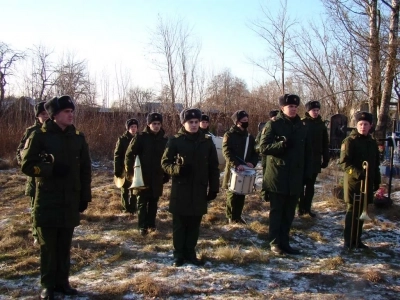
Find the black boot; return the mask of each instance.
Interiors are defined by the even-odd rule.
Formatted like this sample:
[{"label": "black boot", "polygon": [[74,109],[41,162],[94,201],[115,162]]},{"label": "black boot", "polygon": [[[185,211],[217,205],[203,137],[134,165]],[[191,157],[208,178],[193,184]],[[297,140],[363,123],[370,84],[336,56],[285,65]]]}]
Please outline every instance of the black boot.
[{"label": "black boot", "polygon": [[61,293],[65,295],[77,295],[78,293],[79,292],[75,289],[71,287],[69,283],[65,283],[67,284],[57,285],[55,286],[54,291],[57,292]]}]

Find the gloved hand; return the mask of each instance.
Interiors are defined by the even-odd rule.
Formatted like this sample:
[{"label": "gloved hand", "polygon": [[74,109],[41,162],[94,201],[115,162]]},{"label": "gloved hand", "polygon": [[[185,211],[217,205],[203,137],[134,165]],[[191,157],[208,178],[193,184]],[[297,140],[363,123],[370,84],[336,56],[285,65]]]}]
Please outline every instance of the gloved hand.
[{"label": "gloved hand", "polygon": [[321,168],[326,168],[328,166],[329,162],[330,161],[323,161],[321,164]]},{"label": "gloved hand", "polygon": [[207,200],[208,202],[214,200],[217,196],[217,192],[209,191],[207,196]]},{"label": "gloved hand", "polygon": [[79,206],[79,211],[80,213],[84,212],[87,208],[88,206],[88,202],[84,201],[80,201]]},{"label": "gloved hand", "polygon": [[293,148],[295,143],[294,144],[294,140],[289,138],[286,138],[286,140],[284,142],[285,147],[288,149]]},{"label": "gloved hand", "polygon": [[181,165],[179,168],[179,175],[182,176],[189,176],[191,174],[192,170],[192,165],[188,164],[186,165]]},{"label": "gloved hand", "polygon": [[168,183],[168,182],[170,178],[170,176],[168,174],[164,173],[163,178],[163,184]]},{"label": "gloved hand", "polygon": [[70,170],[70,168],[67,164],[63,163],[55,163],[53,166],[53,176],[55,177],[62,178],[67,176]]},{"label": "gloved hand", "polygon": [[42,151],[40,155],[39,154],[40,158],[41,156],[42,162],[49,163],[53,163],[54,161],[54,156],[52,154],[48,154],[43,151]]}]

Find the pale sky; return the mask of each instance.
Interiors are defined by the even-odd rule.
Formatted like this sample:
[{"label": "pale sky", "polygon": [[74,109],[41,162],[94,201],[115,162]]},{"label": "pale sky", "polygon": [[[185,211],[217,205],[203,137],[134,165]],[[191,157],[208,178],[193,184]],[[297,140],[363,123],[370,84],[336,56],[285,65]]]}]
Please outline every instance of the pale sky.
[{"label": "pale sky", "polygon": [[[164,18],[176,20],[180,18],[193,28],[193,33],[201,42],[202,46],[200,55],[202,63],[208,71],[217,74],[225,69],[230,69],[233,75],[245,80],[250,90],[264,82],[268,78],[251,65],[246,57],[263,57],[267,50],[266,45],[249,27],[250,22],[261,16],[260,11],[260,3],[268,5],[271,11],[279,12],[280,0],[107,0],[0,0],[1,15],[0,20],[0,41],[7,43],[14,49],[23,50],[41,44],[56,51],[56,56],[64,50],[75,53],[78,58],[88,60],[90,73],[99,74],[104,70],[114,72],[115,66],[120,66],[129,71],[135,86],[158,89],[160,79],[149,59],[150,32],[156,27],[158,14]],[[310,19],[319,19],[322,9],[322,5],[319,0],[288,0],[289,15],[304,24]]]}]

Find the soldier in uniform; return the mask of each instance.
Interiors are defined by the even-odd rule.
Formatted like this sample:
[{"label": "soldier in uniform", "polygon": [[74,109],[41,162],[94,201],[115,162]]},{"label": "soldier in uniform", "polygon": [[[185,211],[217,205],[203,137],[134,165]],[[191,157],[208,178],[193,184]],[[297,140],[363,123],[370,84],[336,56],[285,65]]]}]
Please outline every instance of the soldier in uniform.
[{"label": "soldier in uniform", "polygon": [[202,113],[200,122],[200,126],[199,130],[203,132],[205,134],[210,134],[209,127],[209,122],[210,120],[208,115]]},{"label": "soldier in uniform", "polygon": [[[139,126],[139,123],[137,119],[132,118],[127,120],[125,125],[126,129],[126,132],[118,138],[115,149],[114,154],[114,176],[121,178],[125,177],[124,170],[125,169],[124,164],[126,151],[132,139],[136,134]],[[128,180],[126,180],[121,188],[121,202],[124,212],[134,214],[136,211],[136,195],[134,195],[132,189],[129,189],[131,182]]]},{"label": "soldier in uniform", "polygon": [[[363,225],[363,220],[359,220],[364,202],[366,196],[369,205],[373,200],[373,192],[378,190],[381,180],[379,165],[380,164],[378,146],[376,142],[369,133],[372,126],[372,122],[373,118],[371,113],[366,112],[356,112],[355,119],[357,123],[356,128],[352,131],[348,137],[343,140],[341,147],[340,159],[339,163],[344,173],[344,196],[347,207],[345,217],[344,240],[344,247],[350,249],[354,247],[361,248],[369,248],[361,240],[362,229]],[[357,201],[353,204],[354,194],[360,194],[361,182],[368,180],[367,189],[367,195],[364,195],[361,201]],[[365,160],[368,164],[368,178],[366,178],[366,171],[362,165]]]},{"label": "soldier in uniform", "polygon": [[[251,168],[255,167],[258,161],[258,155],[255,149],[255,138],[247,132],[248,123],[248,114],[243,110],[238,110],[231,117],[234,124],[224,135],[222,147],[223,149],[223,154],[226,160],[225,172],[223,182],[223,187],[228,188],[231,176],[231,168],[236,168],[239,172],[245,170],[244,165]],[[244,205],[245,195],[240,195],[228,190],[227,192],[226,213],[229,223],[246,224],[246,222],[242,217],[242,212]]]},{"label": "soldier in uniform", "polygon": [[328,134],[326,126],[320,115],[320,102],[316,101],[310,101],[305,104],[306,111],[305,116],[302,120],[308,125],[308,135],[312,142],[312,177],[304,181],[305,187],[304,192],[300,193],[300,198],[298,212],[299,217],[306,214],[314,218],[316,215],[311,209],[312,200],[314,195],[314,187],[318,173],[320,173],[322,168],[327,168],[329,161],[329,145]]},{"label": "soldier in uniform", "polygon": [[285,94],[279,98],[279,103],[281,110],[274,121],[268,122],[264,128],[262,133],[260,145],[260,150],[262,154],[267,156],[267,162],[263,183],[268,192],[270,201],[269,228],[269,235],[271,251],[276,254],[299,254],[300,250],[291,247],[289,243],[289,234],[299,196],[302,191],[304,178],[311,177],[311,142],[307,136],[307,130],[308,126],[301,120],[297,113],[297,110],[300,103],[300,99],[297,95]]},{"label": "soldier in uniform", "polygon": [[195,248],[197,244],[202,216],[207,213],[207,205],[208,201],[214,200],[219,192],[219,178],[218,159],[216,149],[210,136],[206,135],[199,130],[199,124],[201,117],[201,112],[197,109],[189,108],[183,110],[180,114],[180,121],[183,126],[176,135],[169,140],[162,158],[162,167],[168,174],[172,176],[172,183],[169,207],[169,212],[172,213],[173,227],[174,266],[180,266],[186,261],[195,265],[200,265],[204,263],[197,258]]},{"label": "soldier in uniform", "polygon": [[[25,145],[26,140],[28,139],[32,132],[40,128],[49,117],[44,107],[45,101],[42,101],[35,105],[34,109],[35,117],[35,124],[27,128],[23,136],[17,149],[17,154],[16,154],[18,165],[21,165],[22,161],[22,151]],[[35,195],[35,182],[34,177],[27,177],[27,179],[25,191],[25,195],[31,197],[30,207],[31,205],[32,220],[33,218],[34,197]],[[34,226],[32,226],[32,235],[34,239],[34,244],[37,245],[37,237],[36,230]]]},{"label": "soldier in uniform", "polygon": [[144,184],[146,188],[141,190],[137,191],[138,221],[138,228],[142,236],[146,235],[149,231],[156,231],[156,215],[158,207],[158,202],[159,198],[162,194],[164,183],[168,182],[169,176],[162,171],[161,164],[161,159],[167,142],[167,138],[165,132],[162,128],[162,115],[158,113],[154,112],[147,115],[147,125],[142,132],[138,133],[132,140],[128,147],[125,157],[125,164],[128,176],[132,178],[135,160],[136,156],[138,155],[141,163],[141,167]]},{"label": "soldier in uniform", "polygon": [[73,117],[75,106],[70,96],[60,96],[46,102],[45,108],[50,117],[41,128],[33,132],[26,141],[22,155],[21,169],[27,176],[35,177],[36,183],[36,189],[34,205],[34,225],[37,231],[40,248],[40,266],[42,291],[40,295],[40,299],[54,299],[54,292],[60,292],[66,295],[76,295],[78,291],[69,285],[70,251],[74,228],[80,224],[80,213],[86,209],[91,199],[91,161],[87,144],[84,135],[73,126]]},{"label": "soldier in uniform", "polygon": [[[265,126],[266,123],[259,123],[258,133],[255,140],[257,152],[259,152],[262,129],[260,126],[262,124]],[[266,166],[266,161],[267,163],[266,156],[261,154],[262,174],[264,177]],[[271,110],[269,113],[269,121],[271,121],[275,120],[277,115],[279,112],[279,110]],[[266,191],[264,185],[261,190],[261,196],[263,200],[268,201],[268,194]]]}]

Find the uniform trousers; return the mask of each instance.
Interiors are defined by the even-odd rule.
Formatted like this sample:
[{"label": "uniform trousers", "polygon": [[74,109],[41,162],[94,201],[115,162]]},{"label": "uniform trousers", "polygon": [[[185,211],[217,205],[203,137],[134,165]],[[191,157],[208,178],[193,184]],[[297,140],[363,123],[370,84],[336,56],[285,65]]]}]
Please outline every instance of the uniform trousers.
[{"label": "uniform trousers", "polygon": [[[356,241],[361,242],[361,237],[363,226],[364,221],[358,219],[362,212],[362,207],[360,201],[356,201],[353,206],[353,203],[347,203],[345,219],[344,238],[345,245],[350,246],[350,241],[353,247],[356,245]],[[354,211],[354,217],[352,216]]]},{"label": "uniform trousers", "polygon": [[241,195],[235,194],[234,192],[227,190],[226,214],[227,219],[238,220],[241,218],[242,212],[244,205],[245,199],[245,195]]},{"label": "uniform trousers", "polygon": [[173,242],[174,250],[173,254],[175,259],[191,259],[196,258],[196,254],[195,249],[198,240],[202,216],[186,216],[175,214],[173,214]]},{"label": "uniform trousers", "polygon": [[315,184],[318,173],[313,173],[312,177],[307,179],[306,178],[304,193],[301,193],[300,196],[299,207],[299,211],[304,212],[310,212],[313,198],[315,190]]},{"label": "uniform trousers", "polygon": [[138,228],[141,229],[156,228],[156,216],[158,208],[158,203],[159,197],[155,197],[144,194],[139,193],[137,196],[137,200],[138,222]]},{"label": "uniform trousers", "polygon": [[40,262],[41,282],[42,288],[52,288],[56,286],[64,285],[68,283],[70,267],[70,251],[74,229],[74,227],[70,228],[46,227],[36,227],[40,249]]},{"label": "uniform trousers", "polygon": [[278,193],[269,192],[270,205],[269,222],[269,239],[271,245],[277,245],[285,247],[289,246],[289,234],[292,223],[295,213],[296,207],[298,200],[298,196],[278,194]]},{"label": "uniform trousers", "polygon": [[136,196],[137,195],[133,194],[133,190],[128,188],[122,187],[121,190],[121,203],[124,211],[129,213],[134,214],[135,213],[137,209]]}]

